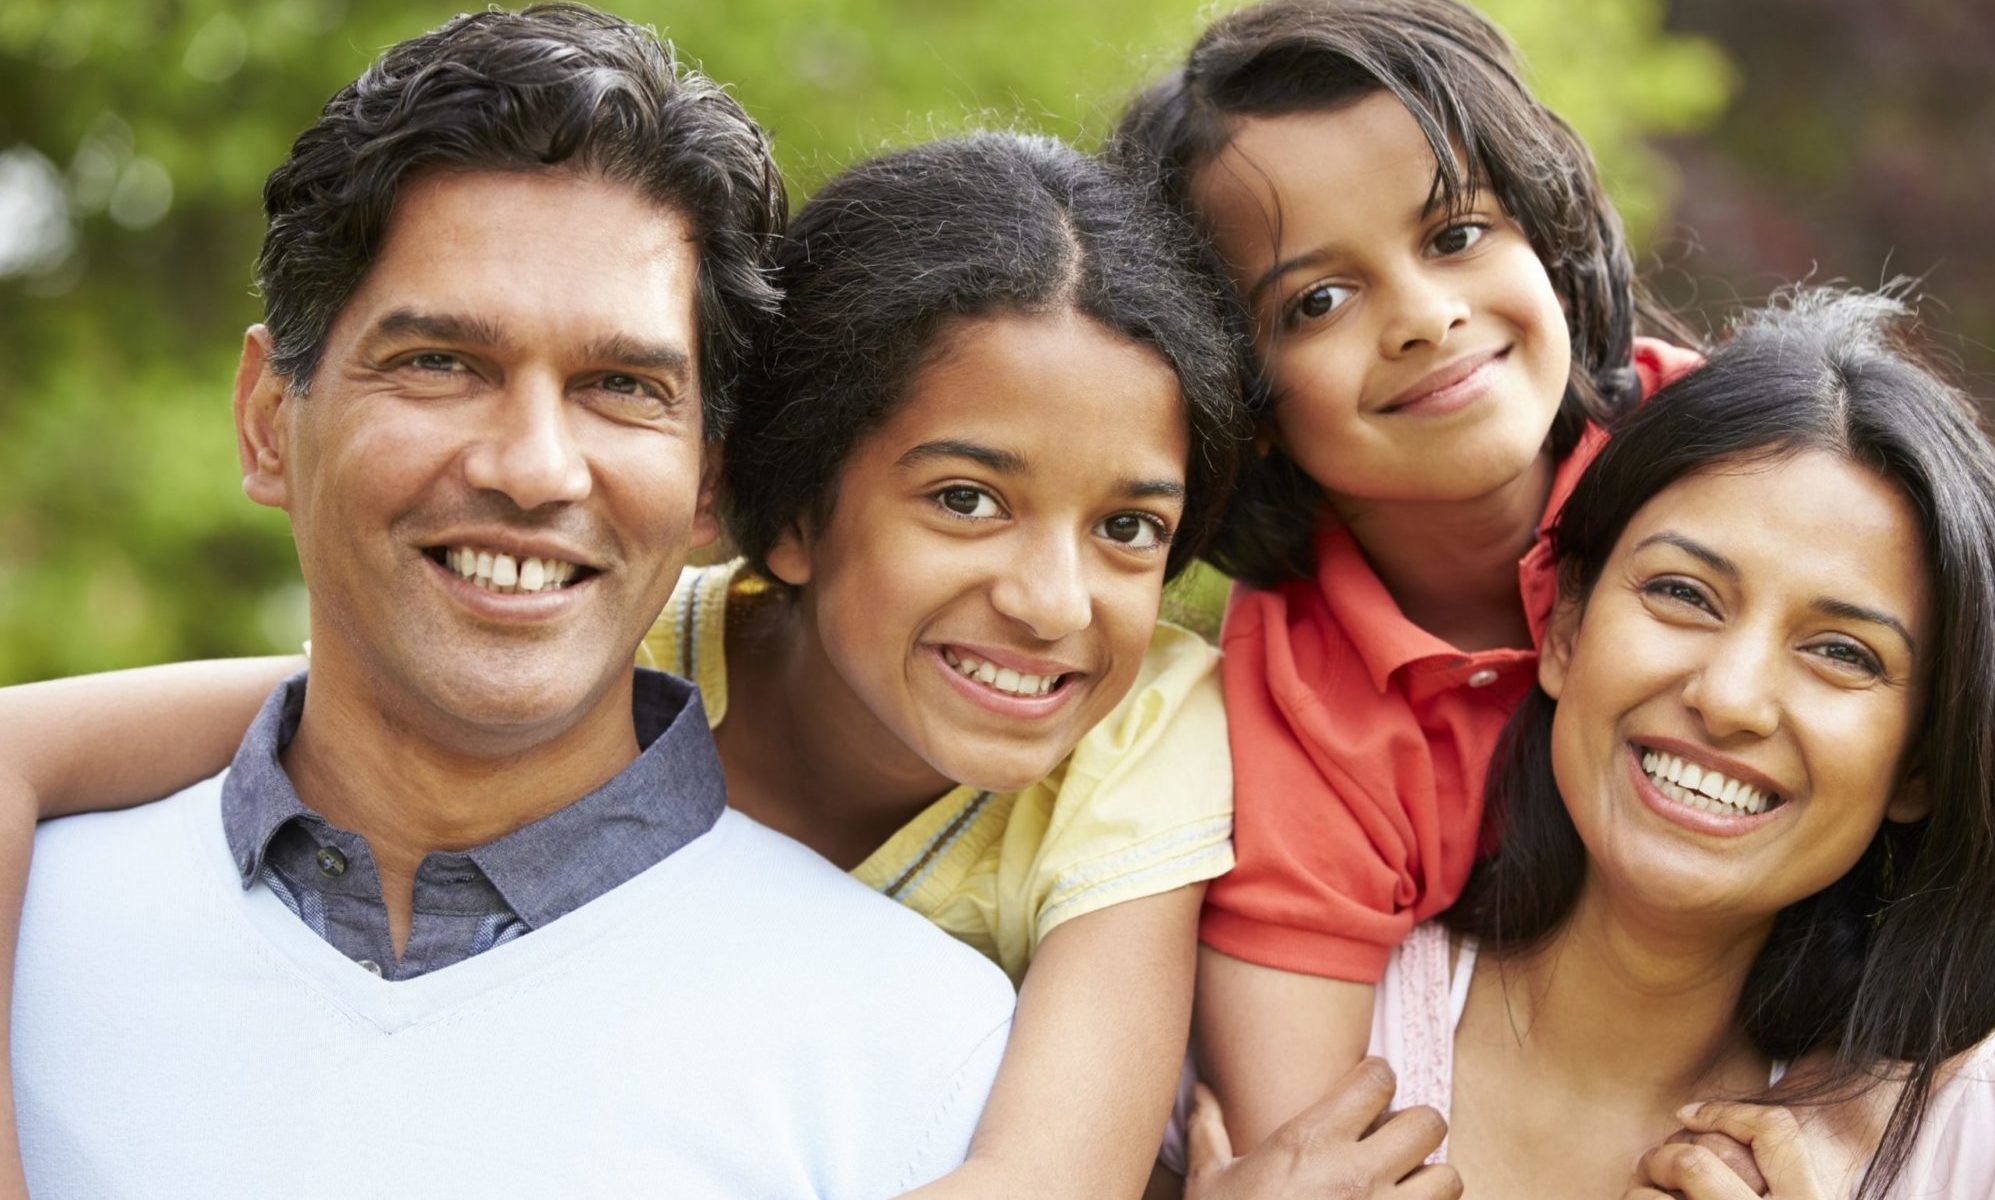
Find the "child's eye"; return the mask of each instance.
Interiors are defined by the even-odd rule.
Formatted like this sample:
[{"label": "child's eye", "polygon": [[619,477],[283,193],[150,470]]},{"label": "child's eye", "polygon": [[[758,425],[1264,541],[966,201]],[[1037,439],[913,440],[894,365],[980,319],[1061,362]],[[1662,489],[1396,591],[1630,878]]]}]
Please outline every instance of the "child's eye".
[{"label": "child's eye", "polygon": [[1095,531],[1098,535],[1127,548],[1149,550],[1168,545],[1171,539],[1171,531],[1162,520],[1149,514],[1133,513],[1122,513],[1106,518],[1097,525]]},{"label": "child's eye", "polygon": [[1460,222],[1447,226],[1437,233],[1430,244],[1433,251],[1443,257],[1463,253],[1478,243],[1488,233],[1488,224],[1481,222]]},{"label": "child's eye", "polygon": [[1355,293],[1355,289],[1341,284],[1324,283],[1312,286],[1298,295],[1290,304],[1288,314],[1289,323],[1319,320],[1332,314],[1343,306]]},{"label": "child's eye", "polygon": [[935,501],[952,515],[970,519],[980,519],[998,516],[1001,512],[994,497],[980,488],[958,485],[945,488],[934,494]]}]

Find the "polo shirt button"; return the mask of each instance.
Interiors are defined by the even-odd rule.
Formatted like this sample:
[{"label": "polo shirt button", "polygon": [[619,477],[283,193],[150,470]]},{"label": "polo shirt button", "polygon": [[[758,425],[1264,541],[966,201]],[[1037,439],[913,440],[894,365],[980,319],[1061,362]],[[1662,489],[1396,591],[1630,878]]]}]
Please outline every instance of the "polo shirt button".
[{"label": "polo shirt button", "polygon": [[382,968],[377,962],[367,959],[358,960],[357,965],[372,975],[379,976],[382,974]]},{"label": "polo shirt button", "polygon": [[1471,688],[1482,688],[1496,681],[1498,677],[1498,672],[1491,668],[1482,668],[1469,675],[1466,681]]},{"label": "polo shirt button", "polygon": [[341,876],[347,868],[347,861],[344,855],[335,848],[327,846],[319,849],[316,854],[316,863],[323,874],[329,877]]}]

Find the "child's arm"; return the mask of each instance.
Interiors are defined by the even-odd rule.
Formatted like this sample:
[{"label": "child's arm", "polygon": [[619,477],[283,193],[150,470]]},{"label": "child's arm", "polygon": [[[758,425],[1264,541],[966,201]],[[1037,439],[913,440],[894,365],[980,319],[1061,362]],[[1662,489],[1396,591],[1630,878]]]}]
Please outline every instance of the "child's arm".
[{"label": "child's arm", "polygon": [[1008,1047],[965,1165],[904,1200],[1020,1196],[1112,1200],[1141,1196],[1155,1158],[1182,1066],[1190,1016],[1197,914],[1205,886],[1197,883],[1076,917],[1056,927],[1041,943],[1024,979]]},{"label": "child's arm", "polygon": [[[38,818],[129,806],[168,795],[226,767],[255,713],[275,684],[304,665],[299,658],[269,658],[178,664],[0,689],[0,1030],[11,1028],[11,980],[35,824]],[[0,1038],[0,1200],[26,1198],[15,1126],[8,1039]]]},{"label": "child's arm", "polygon": [[1198,957],[1195,1018],[1200,1074],[1217,1095],[1234,1148],[1244,1153],[1259,1145],[1273,1131],[1322,1098],[1331,1085],[1366,1055],[1371,1031],[1375,986],[1312,976],[1252,964],[1201,946]]}]

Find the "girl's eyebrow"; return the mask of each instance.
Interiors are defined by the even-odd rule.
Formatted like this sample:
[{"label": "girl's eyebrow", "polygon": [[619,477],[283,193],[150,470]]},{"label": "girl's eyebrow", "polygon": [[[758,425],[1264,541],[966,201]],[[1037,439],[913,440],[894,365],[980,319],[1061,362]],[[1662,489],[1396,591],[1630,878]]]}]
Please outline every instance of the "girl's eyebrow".
[{"label": "girl's eyebrow", "polygon": [[1320,246],[1277,263],[1260,276],[1248,290],[1246,301],[1248,307],[1252,308],[1258,305],[1264,293],[1284,276],[1301,269],[1318,267],[1334,257],[1334,249],[1329,246]]},{"label": "girl's eyebrow", "polygon": [[1028,467],[1024,458],[1016,453],[961,440],[941,439],[918,444],[901,455],[897,461],[900,467],[911,467],[930,460],[942,458],[957,458],[970,460],[1000,474],[1015,475],[1025,473]]},{"label": "girl's eyebrow", "polygon": [[[1898,634],[1909,650],[1916,654],[1916,642],[1906,625],[1894,615],[1879,609],[1825,596],[1818,596],[1811,600],[1810,607],[1815,611],[1834,618],[1859,621],[1888,628]],[[1736,563],[1716,551],[1686,536],[1669,531],[1662,531],[1646,537],[1634,547],[1636,552],[1655,544],[1670,545],[1693,557],[1727,578],[1736,581],[1742,575]]]}]

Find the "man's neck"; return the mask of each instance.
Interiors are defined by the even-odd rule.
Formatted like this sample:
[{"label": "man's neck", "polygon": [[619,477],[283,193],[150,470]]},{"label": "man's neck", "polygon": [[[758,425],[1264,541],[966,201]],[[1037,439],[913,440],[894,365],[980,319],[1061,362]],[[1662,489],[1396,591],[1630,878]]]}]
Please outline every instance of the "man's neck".
[{"label": "man's neck", "polygon": [[298,729],[280,759],[301,800],[330,823],[366,838],[381,880],[392,940],[398,956],[410,933],[414,872],[432,851],[462,851],[484,845],[560,809],[605,784],[630,764],[639,752],[633,720],[631,675],[622,676],[581,718],[558,730],[535,729],[497,738],[488,731],[460,731],[430,714],[401,712],[382,701],[382,690],[332,657],[315,658]]},{"label": "man's neck", "polygon": [[1463,651],[1529,647],[1531,643],[1518,585],[1518,562],[1533,544],[1550,492],[1554,470],[1549,454],[1540,454],[1522,474],[1493,493],[1460,502],[1362,502],[1333,500],[1333,506],[1390,595],[1411,622]]}]

